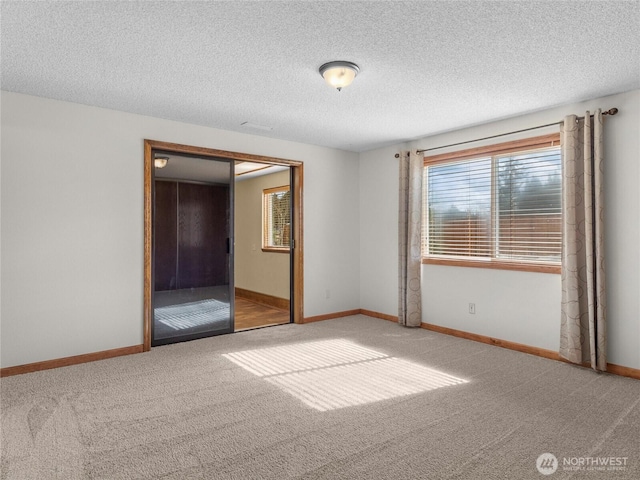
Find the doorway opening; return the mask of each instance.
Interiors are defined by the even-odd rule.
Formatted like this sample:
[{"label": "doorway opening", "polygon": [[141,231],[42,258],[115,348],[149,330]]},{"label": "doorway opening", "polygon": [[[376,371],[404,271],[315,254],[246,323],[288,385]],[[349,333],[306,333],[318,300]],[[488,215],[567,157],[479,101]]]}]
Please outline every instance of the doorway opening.
[{"label": "doorway opening", "polygon": [[[266,325],[292,322],[303,323],[303,269],[302,206],[303,162],[149,140],[145,140],[144,165],[145,188],[144,211],[144,302],[143,343],[145,352],[153,346]],[[281,170],[279,179],[274,172],[270,182],[289,177],[290,218],[273,230],[283,247],[279,253],[270,254],[271,260],[281,256],[280,264],[287,263],[289,271],[273,270],[274,278],[288,278],[288,294],[263,294],[260,288],[238,288],[235,283],[234,256],[238,248],[234,222],[236,180],[245,173],[244,185],[251,183],[245,167],[250,164],[255,165],[255,170]],[[156,156],[169,156],[174,168],[157,169],[153,164]],[[246,266],[252,260],[244,248],[242,263]],[[158,208],[166,210],[164,220],[158,221],[157,212]],[[189,166],[186,173],[177,168],[181,164]],[[254,251],[264,252],[264,244],[259,244]],[[285,245],[290,262],[282,255]],[[251,287],[246,278],[241,280],[243,286]],[[208,173],[204,176],[195,174],[199,169]],[[267,179],[266,171],[259,176]],[[158,242],[160,232],[164,237]]]}]

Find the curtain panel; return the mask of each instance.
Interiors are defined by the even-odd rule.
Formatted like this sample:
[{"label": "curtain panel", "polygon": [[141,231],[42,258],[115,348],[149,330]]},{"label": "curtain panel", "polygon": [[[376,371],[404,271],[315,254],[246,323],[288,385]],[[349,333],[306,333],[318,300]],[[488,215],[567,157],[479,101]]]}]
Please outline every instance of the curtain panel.
[{"label": "curtain panel", "polygon": [[563,227],[562,286],[560,355],[571,362],[579,364],[589,363],[594,370],[606,371],[606,300],[605,289],[603,177],[603,123],[601,111],[597,110],[591,119],[590,113],[586,112],[584,119],[579,119],[574,115],[567,116],[561,129],[561,136],[563,163]]},{"label": "curtain panel", "polygon": [[423,155],[416,152],[405,151],[400,153],[399,182],[399,305],[398,320],[399,324],[409,327],[419,327],[422,321],[421,298],[421,243],[422,207]]}]

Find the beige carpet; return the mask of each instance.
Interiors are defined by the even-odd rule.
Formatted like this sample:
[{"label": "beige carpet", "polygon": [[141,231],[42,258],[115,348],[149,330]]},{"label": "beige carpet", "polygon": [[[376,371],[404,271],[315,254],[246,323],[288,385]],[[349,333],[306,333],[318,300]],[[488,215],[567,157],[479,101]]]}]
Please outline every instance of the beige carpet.
[{"label": "beige carpet", "polygon": [[[1,379],[2,452],[0,476],[4,479],[274,479],[298,478],[313,479],[640,479],[640,381],[603,374],[557,362],[418,329],[405,329],[390,322],[359,316],[303,325],[286,325],[155,348],[149,353]],[[542,453],[550,453],[539,466],[548,476],[540,474],[536,462]]]}]

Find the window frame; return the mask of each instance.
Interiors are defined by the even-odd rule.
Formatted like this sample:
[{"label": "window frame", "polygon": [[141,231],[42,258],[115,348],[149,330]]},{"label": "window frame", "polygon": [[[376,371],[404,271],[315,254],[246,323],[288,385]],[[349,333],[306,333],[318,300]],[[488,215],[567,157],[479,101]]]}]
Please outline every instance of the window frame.
[{"label": "window frame", "polygon": [[[491,157],[509,154],[515,154],[541,148],[560,146],[560,132],[545,135],[496,144],[449,152],[432,156],[424,157],[424,168],[444,164],[485,157]],[[421,255],[423,264],[508,270],[561,274],[561,263],[530,261],[519,259],[512,260],[493,258],[495,247],[492,239],[492,257],[484,259],[456,258],[445,258],[441,256],[429,256],[423,248]],[[492,193],[491,204],[493,210],[495,190],[492,179]],[[423,207],[427,208],[426,187],[422,203]],[[424,231],[421,235],[421,245],[424,246]],[[494,221],[492,209],[492,226]]]},{"label": "window frame", "polygon": [[282,192],[284,193],[291,192],[290,185],[286,185],[282,186],[263,189],[262,200],[262,249],[263,252],[283,253],[290,253],[291,249],[290,245],[288,246],[276,246],[268,244],[268,239],[269,223],[272,222],[270,215],[270,212],[267,211],[268,207],[268,203],[267,199],[269,195]]}]

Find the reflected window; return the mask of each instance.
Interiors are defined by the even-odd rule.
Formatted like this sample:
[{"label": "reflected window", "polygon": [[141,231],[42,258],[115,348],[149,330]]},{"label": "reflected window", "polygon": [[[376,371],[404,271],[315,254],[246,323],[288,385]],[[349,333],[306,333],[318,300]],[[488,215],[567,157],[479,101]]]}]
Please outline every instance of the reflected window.
[{"label": "reflected window", "polygon": [[289,252],[291,231],[291,204],[290,189],[288,185],[263,190],[263,234],[262,249],[265,251],[278,251]]}]

